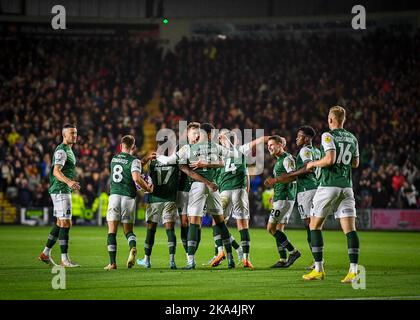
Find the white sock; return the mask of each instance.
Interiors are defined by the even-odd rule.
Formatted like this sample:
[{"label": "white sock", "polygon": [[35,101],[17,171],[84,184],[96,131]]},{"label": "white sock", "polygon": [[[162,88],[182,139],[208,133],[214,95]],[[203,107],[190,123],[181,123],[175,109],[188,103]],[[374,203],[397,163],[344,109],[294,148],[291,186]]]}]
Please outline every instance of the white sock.
[{"label": "white sock", "polygon": [[194,264],[194,255],[188,255],[188,264]]},{"label": "white sock", "polygon": [[249,260],[249,253],[244,253],[243,256],[244,260]]},{"label": "white sock", "polygon": [[66,253],[62,254],[61,255],[61,260],[63,261],[67,261],[65,262],[69,261],[68,254]]},{"label": "white sock", "polygon": [[150,256],[145,255],[144,260],[146,261],[144,262],[150,263]]},{"label": "white sock", "polygon": [[287,259],[281,258],[278,260],[281,262],[287,262]]},{"label": "white sock", "polygon": [[295,249],[289,252],[289,254],[295,254],[297,251],[296,247]]},{"label": "white sock", "polygon": [[356,273],[357,275],[358,268],[358,264],[354,263],[350,263],[350,267],[349,272]]},{"label": "white sock", "polygon": [[43,252],[46,256],[50,256],[51,248],[45,247],[43,251]]},{"label": "white sock", "polygon": [[221,247],[217,247],[218,253],[224,252],[223,251],[223,246],[219,246]]},{"label": "white sock", "polygon": [[174,254],[170,254],[170,262],[175,262],[175,255]]},{"label": "white sock", "polygon": [[315,270],[318,272],[322,272],[323,270],[323,263],[322,261],[320,262],[315,261]]}]

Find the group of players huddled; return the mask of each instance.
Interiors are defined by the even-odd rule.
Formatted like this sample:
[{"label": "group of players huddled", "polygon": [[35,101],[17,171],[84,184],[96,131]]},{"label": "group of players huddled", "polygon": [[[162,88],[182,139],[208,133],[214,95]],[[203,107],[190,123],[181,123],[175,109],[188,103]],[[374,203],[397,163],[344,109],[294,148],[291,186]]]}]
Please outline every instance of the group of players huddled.
[{"label": "group of players huddled", "polygon": [[[116,237],[118,226],[121,222],[130,249],[126,267],[131,268],[136,264],[147,268],[151,268],[151,256],[159,220],[165,226],[168,242],[171,269],[176,269],[175,257],[177,240],[174,227],[179,212],[181,223],[181,240],[187,256],[187,264],[184,269],[196,269],[195,255],[200,243],[202,219],[205,212],[211,216],[215,248],[214,257],[207,263],[212,267],[218,267],[225,259],[229,268],[236,268],[232,248],[236,250],[239,264],[246,268],[254,269],[250,259],[249,204],[248,195],[250,181],[247,166],[247,157],[254,153],[258,145],[266,144],[270,155],[277,158],[272,175],[263,182],[267,188],[274,188],[273,206],[267,225],[267,230],[275,239],[280,258],[271,268],[288,268],[302,255],[288,239],[284,231],[296,202],[298,210],[307,230],[307,240],[315,260],[309,273],[302,276],[306,280],[320,280],[325,279],[322,228],[325,220],[331,213],[338,219],[347,238],[350,269],[342,282],[349,283],[356,281],[358,269],[359,241],[355,225],[356,213],[351,174],[352,168],[357,168],[359,164],[358,142],[354,135],[343,128],[346,116],[346,110],[338,105],[330,109],[328,116],[329,131],[322,134],[320,151],[311,144],[316,134],[312,126],[301,126],[297,132],[296,143],[300,150],[296,158],[285,151],[286,139],[280,136],[263,136],[241,146],[233,130],[223,129],[214,137],[216,130],[212,124],[192,122],[186,127],[187,144],[177,147],[171,155],[163,148],[150,152],[142,161],[133,156],[136,141],[130,134],[121,138],[121,152],[113,157],[110,164],[110,193],[107,216],[108,228],[107,246],[110,260],[105,270],[117,269],[116,259],[117,247]],[[71,225],[71,191],[81,189],[76,177],[76,158],[71,148],[77,139],[77,128],[73,125],[65,125],[63,129],[63,142],[56,149],[53,157],[49,188],[57,221],[50,232],[46,246],[38,259],[49,264],[54,264],[50,254],[53,245],[59,240],[61,251],[61,265],[67,267],[80,267],[68,257],[69,232]],[[148,193],[148,205],[146,211],[147,232],[144,244],[144,259],[137,259],[136,237],[133,228],[136,212],[136,196],[139,189]],[[231,235],[226,224],[231,215],[236,220],[240,238],[239,244]],[[144,175],[144,167],[148,169],[148,175]]]}]

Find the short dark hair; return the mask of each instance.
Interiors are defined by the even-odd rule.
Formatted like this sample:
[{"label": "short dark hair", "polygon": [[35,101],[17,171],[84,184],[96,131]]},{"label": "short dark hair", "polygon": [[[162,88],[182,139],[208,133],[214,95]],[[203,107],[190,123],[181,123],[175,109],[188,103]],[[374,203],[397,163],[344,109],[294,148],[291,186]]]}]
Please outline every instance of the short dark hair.
[{"label": "short dark hair", "polygon": [[316,133],[315,129],[313,127],[306,125],[298,128],[297,132],[301,131],[308,137],[312,139],[315,137]]},{"label": "short dark hair", "polygon": [[63,129],[74,128],[76,128],[76,125],[72,124],[64,124]]},{"label": "short dark hair", "polygon": [[195,129],[200,128],[200,123],[196,122],[190,122],[187,126],[187,131],[191,129]]},{"label": "short dark hair", "polygon": [[200,128],[203,130],[208,134],[210,134],[212,130],[215,130],[215,128],[212,124],[208,123],[204,123],[202,124],[201,124]]},{"label": "short dark hair", "polygon": [[278,135],[273,135],[271,136],[270,136],[268,140],[273,140],[277,143],[279,143],[283,145],[284,148],[286,145],[286,140],[285,138]]},{"label": "short dark hair", "polygon": [[135,143],[135,138],[131,135],[124,135],[121,140],[121,144],[123,144],[126,148],[131,149]]}]

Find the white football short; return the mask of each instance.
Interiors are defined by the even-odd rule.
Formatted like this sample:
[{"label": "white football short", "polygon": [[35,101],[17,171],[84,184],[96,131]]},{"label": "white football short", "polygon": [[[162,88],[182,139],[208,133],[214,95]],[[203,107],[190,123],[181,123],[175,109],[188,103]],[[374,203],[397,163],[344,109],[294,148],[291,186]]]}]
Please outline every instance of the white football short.
[{"label": "white football short", "polygon": [[151,203],[147,205],[146,212],[146,222],[158,223],[160,218],[163,224],[170,222],[176,222],[177,211],[176,202],[157,202],[155,203]]},{"label": "white football short", "polygon": [[58,219],[62,220],[71,219],[72,217],[72,205],[71,194],[63,193],[61,194],[51,194],[51,198],[53,203],[53,215]]},{"label": "white football short", "polygon": [[107,221],[121,221],[121,223],[134,223],[136,214],[136,199],[127,196],[112,194],[109,198],[108,208],[107,213]]},{"label": "white football short", "polygon": [[245,188],[229,190],[222,191],[220,195],[223,209],[223,212],[225,220],[229,220],[230,214],[235,219],[250,219],[249,208],[249,201],[248,194]]},{"label": "white football short", "polygon": [[295,201],[293,200],[278,200],[273,203],[273,208],[271,211],[269,219],[269,223],[282,224],[287,224],[290,218],[291,214],[292,213]]},{"label": "white football short", "polygon": [[352,188],[328,187],[323,187],[319,186],[317,190],[313,199],[313,205],[311,211],[311,216],[326,218],[329,214],[334,214],[336,219],[348,217],[356,217],[355,201],[354,194]]},{"label": "white football short", "polygon": [[223,215],[223,211],[221,201],[220,194],[218,191],[212,192],[204,183],[198,182],[193,182],[190,189],[189,194],[189,198],[188,207],[187,211],[189,216],[198,216],[202,217],[204,213],[204,208],[207,204],[207,212],[212,215]]},{"label": "white football short", "polygon": [[176,202],[178,210],[179,215],[187,215],[189,196],[188,198],[189,192],[183,191],[178,191],[177,196],[177,202]]},{"label": "white football short", "polygon": [[312,206],[314,196],[317,190],[318,189],[312,189],[314,190],[309,190],[297,193],[297,198],[298,210],[300,214],[302,220],[309,218]]}]

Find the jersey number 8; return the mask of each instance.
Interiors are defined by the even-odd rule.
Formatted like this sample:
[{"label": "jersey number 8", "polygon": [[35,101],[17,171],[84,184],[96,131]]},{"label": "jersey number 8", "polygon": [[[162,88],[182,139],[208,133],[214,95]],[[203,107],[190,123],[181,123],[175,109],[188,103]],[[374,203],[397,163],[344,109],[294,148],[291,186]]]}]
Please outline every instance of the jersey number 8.
[{"label": "jersey number 8", "polygon": [[118,183],[122,181],[123,179],[123,174],[122,176],[123,168],[121,165],[115,165],[113,169],[113,171],[112,178],[115,183]]}]

